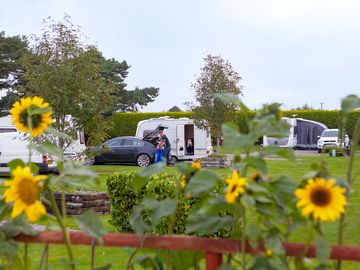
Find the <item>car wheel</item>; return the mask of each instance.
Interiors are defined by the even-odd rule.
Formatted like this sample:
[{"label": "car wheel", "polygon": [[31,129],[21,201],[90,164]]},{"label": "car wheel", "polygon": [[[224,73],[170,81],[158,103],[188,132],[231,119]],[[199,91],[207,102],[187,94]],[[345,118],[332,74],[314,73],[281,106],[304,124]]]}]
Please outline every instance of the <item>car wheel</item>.
[{"label": "car wheel", "polygon": [[322,149],[320,147],[318,150],[318,153],[322,153]]},{"label": "car wheel", "polygon": [[84,165],[88,166],[93,165],[95,165],[95,158],[86,157],[84,161]]},{"label": "car wheel", "polygon": [[146,154],[140,154],[137,158],[137,165],[141,167],[145,167],[149,166],[151,162],[150,157]]}]

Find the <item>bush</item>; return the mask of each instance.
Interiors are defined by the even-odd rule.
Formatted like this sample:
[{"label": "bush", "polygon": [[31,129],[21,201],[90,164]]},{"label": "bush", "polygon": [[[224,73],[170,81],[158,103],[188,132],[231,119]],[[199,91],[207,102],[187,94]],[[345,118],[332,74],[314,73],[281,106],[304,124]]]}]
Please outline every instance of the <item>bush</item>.
[{"label": "bush", "polygon": [[[134,191],[132,184],[135,178],[135,172],[127,172],[125,173],[117,174],[110,176],[107,180],[107,184],[111,205],[111,219],[110,223],[120,232],[133,232],[133,231],[128,221],[134,206],[138,204],[146,197],[151,197],[158,200],[163,200],[167,198],[175,198],[177,183],[179,175],[173,174],[163,174],[151,176],[150,180],[146,186],[137,192]],[[174,233],[183,234],[185,231],[186,220],[190,210],[192,208],[198,203],[193,199],[186,199],[184,196],[184,192],[179,192],[179,198],[180,202],[177,209],[174,227]],[[166,234],[168,231],[169,218],[163,218],[158,224],[154,233],[159,233]]]}]

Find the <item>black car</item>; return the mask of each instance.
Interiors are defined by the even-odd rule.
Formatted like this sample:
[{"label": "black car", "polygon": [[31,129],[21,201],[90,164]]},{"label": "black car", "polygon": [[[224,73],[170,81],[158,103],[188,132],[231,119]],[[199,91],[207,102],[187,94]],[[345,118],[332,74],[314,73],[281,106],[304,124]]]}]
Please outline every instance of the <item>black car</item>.
[{"label": "black car", "polygon": [[95,150],[101,153],[96,155],[93,161],[93,164],[116,163],[123,163],[136,164],[142,167],[148,166],[153,163],[156,149],[155,149],[154,145],[146,141],[144,141],[135,137],[127,136],[122,137],[118,137],[108,140]]}]

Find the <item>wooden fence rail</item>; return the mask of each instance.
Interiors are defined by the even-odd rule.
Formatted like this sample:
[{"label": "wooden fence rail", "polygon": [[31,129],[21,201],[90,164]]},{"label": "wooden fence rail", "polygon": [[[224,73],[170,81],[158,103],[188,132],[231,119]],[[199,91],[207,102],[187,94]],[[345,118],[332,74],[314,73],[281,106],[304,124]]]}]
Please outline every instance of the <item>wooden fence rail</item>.
[{"label": "wooden fence rail", "polygon": [[[226,239],[217,239],[201,237],[185,236],[164,236],[147,235],[141,236],[134,234],[113,233],[103,234],[103,246],[122,247],[138,247],[156,249],[162,249],[184,251],[199,251],[205,253],[206,266],[206,270],[215,270],[222,262],[222,254],[239,253],[242,249],[242,245],[241,241]],[[56,231],[44,231],[34,237],[23,235],[19,235],[14,239],[18,242],[40,244],[64,244],[63,233]],[[330,258],[336,260],[341,260],[360,261],[360,246],[332,246]],[[311,258],[315,257],[315,245],[307,245],[300,243],[284,243],[283,246],[287,256],[296,257],[306,257]],[[93,238],[82,232],[70,232],[70,237],[72,245],[91,245]],[[257,254],[264,252],[264,246],[260,244],[257,249],[254,249],[247,243],[245,247],[245,251],[250,254]]]}]

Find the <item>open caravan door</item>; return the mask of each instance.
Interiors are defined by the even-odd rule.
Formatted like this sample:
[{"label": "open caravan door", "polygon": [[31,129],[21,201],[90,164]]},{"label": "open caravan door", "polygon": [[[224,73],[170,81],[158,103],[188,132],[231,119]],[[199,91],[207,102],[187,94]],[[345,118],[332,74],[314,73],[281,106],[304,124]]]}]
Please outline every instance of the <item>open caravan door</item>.
[{"label": "open caravan door", "polygon": [[181,157],[183,157],[185,154],[185,140],[184,136],[185,132],[185,126],[183,125],[177,125],[176,128],[176,154],[178,158]]}]

